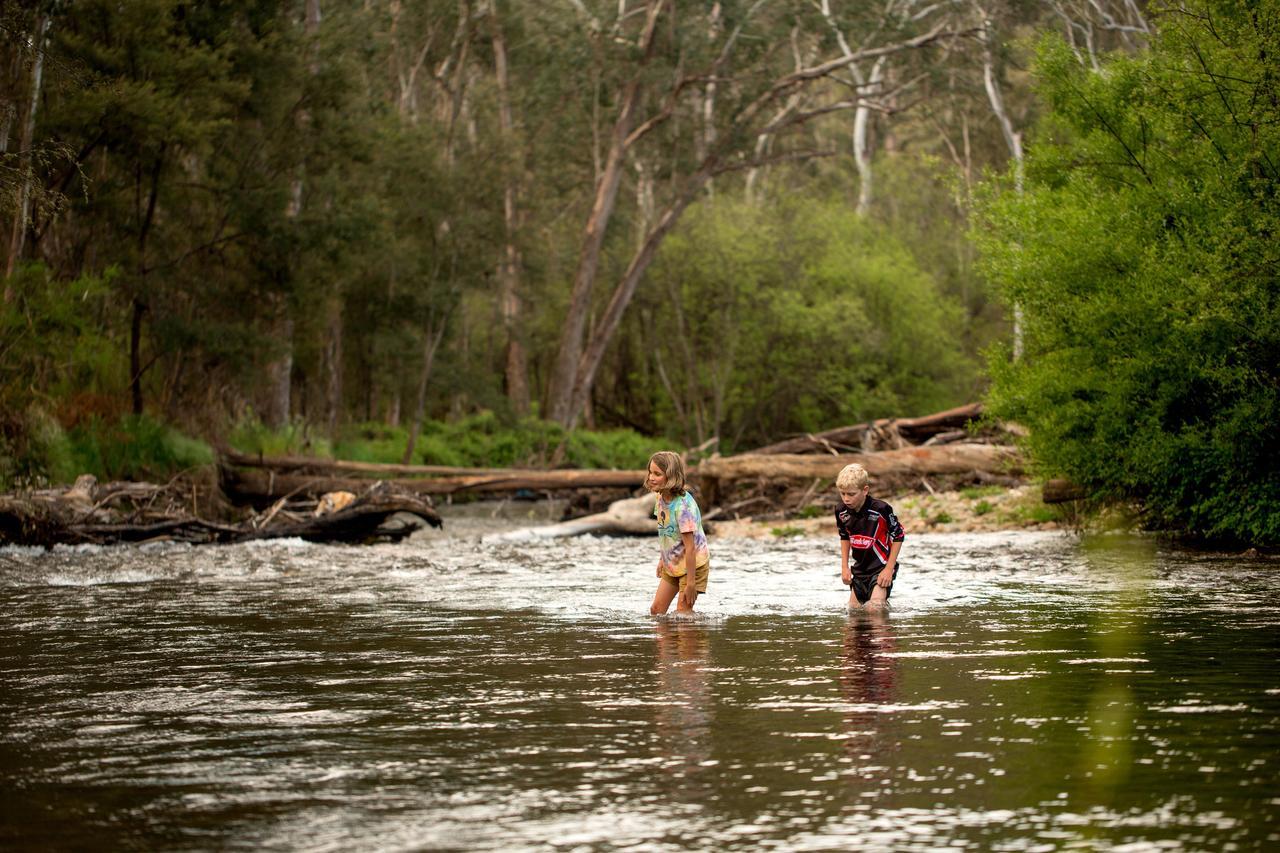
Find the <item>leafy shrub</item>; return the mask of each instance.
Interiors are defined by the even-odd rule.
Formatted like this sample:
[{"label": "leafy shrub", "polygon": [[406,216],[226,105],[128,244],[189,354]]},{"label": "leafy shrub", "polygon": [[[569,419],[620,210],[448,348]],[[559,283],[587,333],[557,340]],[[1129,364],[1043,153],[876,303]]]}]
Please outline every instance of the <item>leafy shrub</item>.
[{"label": "leafy shrub", "polygon": [[994,496],[1000,494],[1004,491],[1004,487],[993,485],[985,486],[973,486],[965,487],[960,490],[960,494],[965,498],[971,500]]},{"label": "leafy shrub", "polygon": [[[577,468],[643,468],[651,454],[669,444],[625,429],[602,431],[577,430],[566,434],[557,423],[530,418],[505,426],[492,412],[482,412],[454,422],[426,421],[415,445],[413,463],[418,464],[464,467],[541,467],[549,464],[559,446],[564,443],[563,464]],[[277,430],[269,429],[254,419],[238,425],[229,436],[229,444],[243,452],[268,455],[312,455],[375,463],[401,463],[409,431],[380,424],[361,424],[347,428],[334,444],[311,436],[305,426],[293,425]]]},{"label": "leafy shrub", "polygon": [[1262,545],[1280,542],[1280,287],[1280,174],[1280,98],[1270,62],[1280,48],[1280,6],[1193,1],[1185,14],[1167,15],[1149,53],[1109,62],[1104,74],[1081,68],[1065,44],[1045,44],[1037,71],[1050,112],[1029,148],[1025,192],[989,193],[975,230],[988,275],[1025,317],[1025,357],[1015,361],[1003,348],[991,354],[990,414],[1029,426],[1028,449],[1042,476],[1067,476],[1097,498],[1142,504],[1152,527]]},{"label": "leafy shrub", "polygon": [[92,473],[101,480],[164,480],[181,471],[212,463],[214,456],[211,448],[203,442],[186,436],[148,416],[126,416],[113,424],[93,419],[67,432],[69,458],[76,473]]}]

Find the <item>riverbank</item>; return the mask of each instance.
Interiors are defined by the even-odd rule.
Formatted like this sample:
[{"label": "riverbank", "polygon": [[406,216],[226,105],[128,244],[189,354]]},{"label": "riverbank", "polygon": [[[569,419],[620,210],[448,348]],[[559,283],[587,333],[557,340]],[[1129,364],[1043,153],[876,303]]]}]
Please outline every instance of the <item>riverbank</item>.
[{"label": "riverbank", "polygon": [[[1067,528],[1064,510],[1042,503],[1040,485],[1028,484],[1016,487],[982,486],[946,491],[904,493],[883,498],[895,509],[904,528],[907,532],[956,533],[1013,530],[1049,531]],[[714,522],[714,536],[766,539],[824,535],[835,532],[831,513],[814,504],[798,516],[782,520],[752,519],[719,520]]]},{"label": "riverbank", "polygon": [[[887,496],[908,533],[954,533],[1007,531],[1011,530],[1050,531],[1070,528],[1064,508],[1042,504],[1039,485],[1029,484],[1014,487],[984,486],[945,491],[908,493]],[[573,514],[568,500],[555,498],[539,500],[480,500],[454,504],[442,503],[437,506],[445,523],[441,530],[424,529],[414,534],[414,539],[469,538],[552,525]],[[796,537],[821,537],[834,534],[832,515],[835,497],[828,501],[816,501],[801,511],[782,518],[770,517],[711,518],[707,522],[709,536],[713,539],[751,539],[768,541]]]}]

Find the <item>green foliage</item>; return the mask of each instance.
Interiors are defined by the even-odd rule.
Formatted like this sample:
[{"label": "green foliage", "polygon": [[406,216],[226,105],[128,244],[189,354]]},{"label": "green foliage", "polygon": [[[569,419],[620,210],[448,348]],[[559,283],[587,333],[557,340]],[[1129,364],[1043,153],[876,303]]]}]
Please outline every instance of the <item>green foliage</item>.
[{"label": "green foliage", "polygon": [[[558,424],[528,417],[509,425],[487,410],[454,422],[426,421],[416,446],[414,464],[466,467],[535,467],[547,465],[562,442],[564,464],[574,467],[635,469],[644,468],[651,453],[667,447],[667,443],[625,429],[598,431],[578,430],[566,434]],[[311,430],[301,423],[278,429],[270,429],[254,418],[238,425],[229,435],[229,445],[245,453],[269,455],[312,455],[364,462],[399,464],[402,459],[409,432],[405,429],[373,423],[351,426],[333,443],[314,437]]]},{"label": "green foliage", "polygon": [[799,514],[799,518],[808,519],[827,516],[831,511],[830,507],[822,505],[811,504],[803,508]]},{"label": "green foliage", "polygon": [[992,413],[1030,426],[1029,448],[1043,474],[1068,476],[1100,499],[1141,501],[1154,526],[1258,544],[1280,543],[1280,242],[1280,85],[1272,59],[1280,50],[1280,6],[1200,0],[1162,15],[1160,35],[1147,55],[1110,61],[1102,74],[1081,69],[1063,44],[1044,44],[1038,65],[1042,91],[1052,109],[1030,149],[1026,193],[992,192],[984,203],[978,233],[987,273],[1026,318],[1026,357],[1016,363],[1000,350],[992,355]]},{"label": "green foliage", "polygon": [[68,450],[73,468],[78,473],[92,473],[102,481],[116,480],[163,481],[177,473],[214,462],[214,454],[207,444],[186,436],[147,416],[127,416],[111,424],[94,418],[67,431]]},{"label": "green foliage", "polygon": [[650,454],[667,446],[662,440],[643,437],[634,431],[624,429],[601,431],[577,430],[567,433],[556,423],[530,418],[523,419],[511,426],[503,426],[492,412],[482,412],[454,423],[431,422],[425,426],[419,447],[419,463],[428,464],[499,467],[543,465],[550,461],[559,445],[564,442],[564,462],[572,467],[637,469],[645,467]]},{"label": "green foliage", "polygon": [[945,524],[953,522],[954,518],[949,512],[942,510],[928,520],[932,524]]},{"label": "green foliage", "polygon": [[177,473],[214,462],[214,452],[206,443],[187,436],[147,416],[105,419],[97,415],[90,416],[66,430],[50,415],[38,407],[33,407],[25,413],[21,430],[6,429],[0,436],[0,490],[70,483],[81,474],[93,474],[102,482],[115,480],[166,481]]},{"label": "green foliage", "polygon": [[662,418],[679,426],[686,444],[717,433],[726,447],[763,443],[777,436],[887,415],[933,411],[959,402],[973,382],[974,365],[965,358],[959,339],[960,312],[890,233],[858,217],[843,200],[781,200],[767,207],[727,201],[686,215],[685,227],[668,239],[651,273],[653,288],[642,307],[649,351],[670,399]]},{"label": "green foliage", "polygon": [[960,489],[960,494],[965,498],[971,500],[988,497],[1000,494],[1004,491],[1004,487],[993,485],[985,486],[969,486]]},{"label": "green foliage", "polygon": [[[315,435],[315,430],[304,422],[297,421],[278,428],[269,427],[251,413],[232,428],[227,436],[228,445],[246,454],[269,456],[296,455],[325,457],[332,455],[329,440]],[[384,461],[367,459],[361,461]]]},{"label": "green foliage", "polygon": [[13,293],[10,302],[0,302],[0,408],[10,412],[23,412],[33,401],[63,400],[73,403],[76,396],[119,394],[121,406],[127,378],[127,362],[116,341],[104,333],[99,319],[110,312],[110,283],[116,274],[112,269],[102,276],[85,276],[72,280],[60,280],[41,264],[23,266],[7,281]]},{"label": "green foliage", "polygon": [[804,530],[799,527],[788,525],[787,526],[771,528],[771,535],[778,538],[792,538],[804,535]]},{"label": "green foliage", "polygon": [[988,514],[993,511],[994,507],[991,503],[985,500],[980,500],[973,508],[974,514],[980,516]]}]

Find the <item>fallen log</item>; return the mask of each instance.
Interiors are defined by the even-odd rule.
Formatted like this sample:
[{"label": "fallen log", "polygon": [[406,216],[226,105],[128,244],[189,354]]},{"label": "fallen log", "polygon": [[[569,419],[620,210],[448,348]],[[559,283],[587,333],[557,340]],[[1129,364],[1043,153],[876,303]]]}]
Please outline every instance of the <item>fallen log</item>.
[{"label": "fallen log", "polygon": [[1052,479],[1044,483],[1042,490],[1042,499],[1044,503],[1051,504],[1064,503],[1087,498],[1088,494],[1084,488],[1066,479]]},{"label": "fallen log", "polygon": [[[56,544],[92,544],[105,545],[159,541],[176,541],[197,544],[245,542],[252,539],[299,538],[316,542],[359,542],[380,539],[399,540],[425,524],[441,527],[443,522],[430,503],[412,495],[398,494],[379,483],[344,508],[327,514],[295,515],[281,512],[278,505],[269,514],[237,523],[221,523],[195,516],[188,509],[173,510],[168,499],[163,510],[154,509],[158,497],[170,494],[170,488],[139,483],[123,489],[117,483],[100,486],[87,475],[63,492],[48,490],[32,494],[0,496],[0,543],[49,547]],[[146,506],[109,507],[122,493],[146,499]],[[392,519],[403,512],[412,515],[422,523]]]},{"label": "fallen log", "polygon": [[861,454],[843,454],[836,456],[792,454],[749,454],[705,460],[696,469],[704,490],[710,495],[717,495],[719,481],[748,479],[809,481],[816,479],[831,481],[845,465],[857,462],[867,469],[877,490],[890,490],[917,485],[922,477],[934,475],[965,475],[977,479],[980,474],[1011,476],[1022,474],[1022,457],[1018,450],[1007,446],[970,443],[915,447]]},{"label": "fallen log", "polygon": [[[606,487],[635,488],[642,484],[646,475],[643,470],[578,470],[528,471],[520,470],[498,474],[408,479],[396,478],[382,481],[405,493],[423,495],[452,495],[466,493],[529,491]],[[335,491],[359,491],[368,486],[368,480],[292,474],[277,474],[273,472],[228,468],[223,471],[223,487],[228,495],[261,505],[291,494],[317,498],[323,493]]]},{"label": "fallen log", "polygon": [[793,438],[748,451],[751,455],[765,455],[819,453],[834,455],[855,450],[867,452],[884,449],[896,449],[925,441],[935,435],[963,428],[969,422],[981,416],[983,409],[982,403],[974,403],[916,418],[884,418]]},{"label": "fallen log", "polygon": [[656,523],[652,515],[655,504],[655,497],[652,493],[643,496],[616,501],[604,512],[556,524],[525,528],[484,537],[483,541],[487,543],[519,541],[535,538],[560,538],[593,533],[639,535],[653,535]]}]

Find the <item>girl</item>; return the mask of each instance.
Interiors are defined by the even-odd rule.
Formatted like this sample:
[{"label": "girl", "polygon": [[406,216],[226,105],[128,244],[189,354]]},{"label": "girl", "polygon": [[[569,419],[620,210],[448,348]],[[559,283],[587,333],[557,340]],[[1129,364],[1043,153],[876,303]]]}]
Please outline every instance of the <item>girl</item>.
[{"label": "girl", "polygon": [[649,459],[646,487],[658,495],[654,513],[657,519],[660,553],[657,569],[659,583],[651,608],[651,615],[665,614],[674,598],[679,597],[677,612],[691,613],[698,594],[706,591],[709,574],[709,553],[699,506],[686,487],[683,461],[678,454],[670,451],[659,451]]}]

